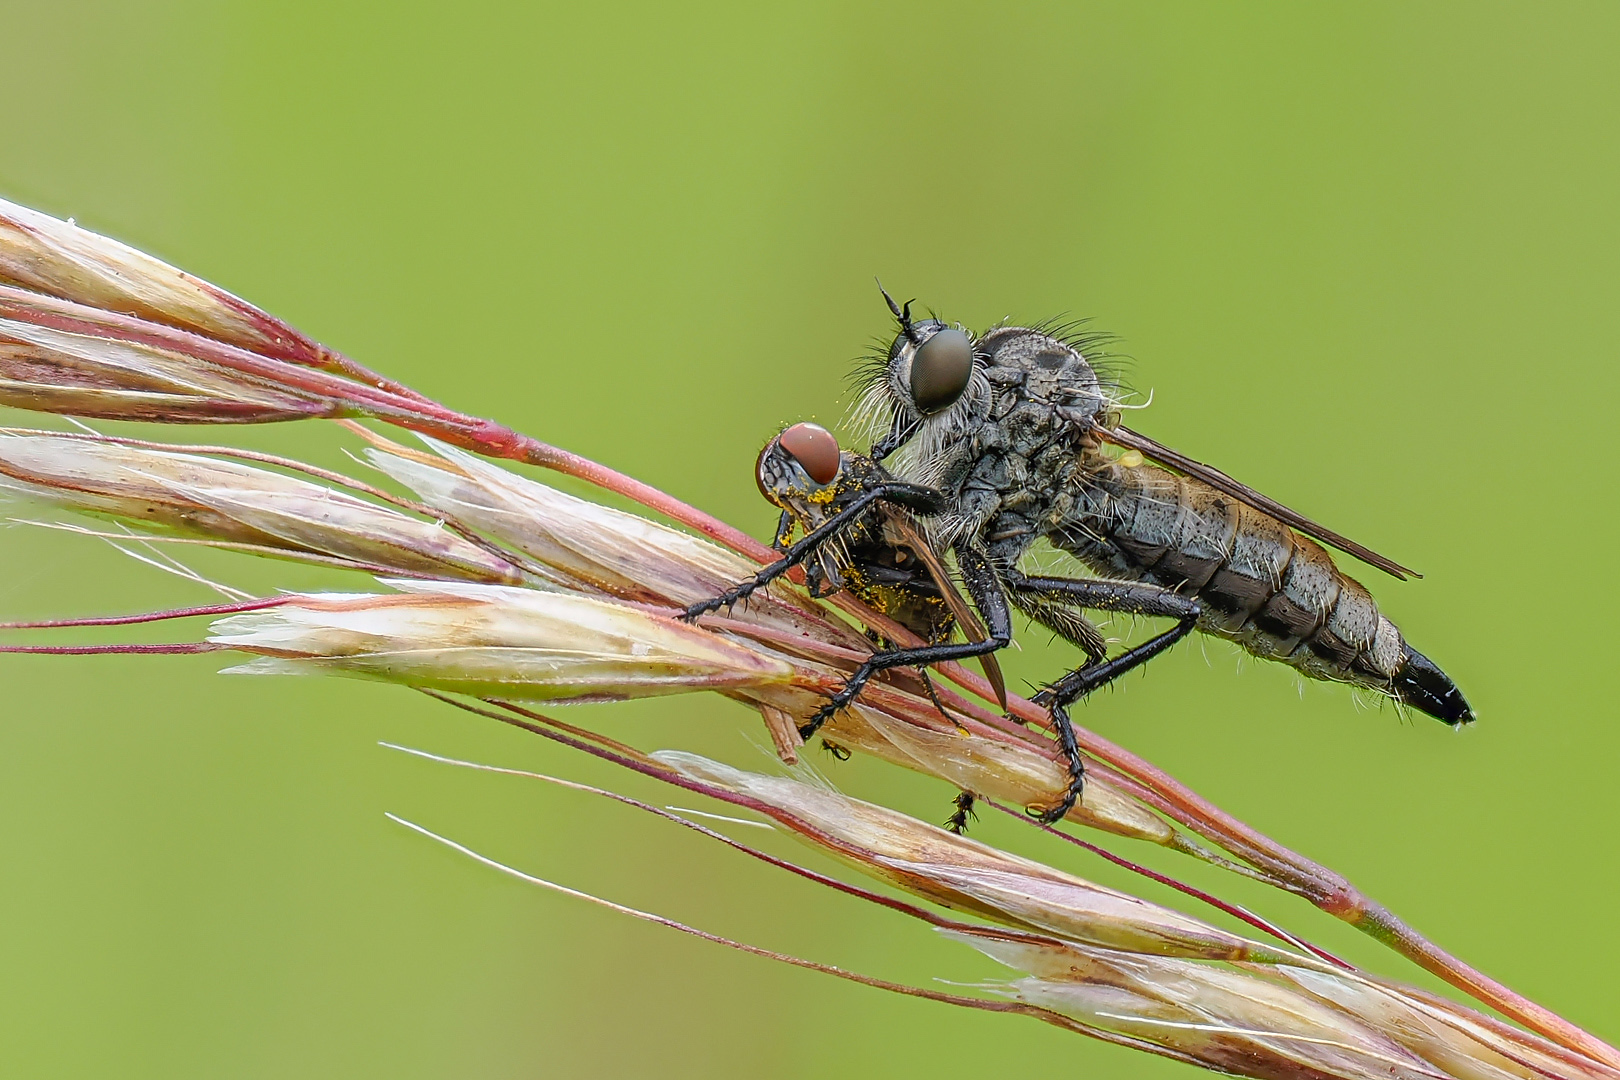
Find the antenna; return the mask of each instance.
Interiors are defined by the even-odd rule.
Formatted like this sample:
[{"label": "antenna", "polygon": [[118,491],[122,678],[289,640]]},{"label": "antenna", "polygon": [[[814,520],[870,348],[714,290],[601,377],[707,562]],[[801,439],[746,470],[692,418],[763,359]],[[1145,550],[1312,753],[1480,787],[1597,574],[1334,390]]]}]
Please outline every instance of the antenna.
[{"label": "antenna", "polygon": [[888,306],[898,321],[902,331],[909,340],[915,344],[916,340],[913,330],[913,326],[910,314],[910,308],[915,299],[908,300],[903,307],[897,304],[882,286],[881,281],[875,278],[879,288]]}]

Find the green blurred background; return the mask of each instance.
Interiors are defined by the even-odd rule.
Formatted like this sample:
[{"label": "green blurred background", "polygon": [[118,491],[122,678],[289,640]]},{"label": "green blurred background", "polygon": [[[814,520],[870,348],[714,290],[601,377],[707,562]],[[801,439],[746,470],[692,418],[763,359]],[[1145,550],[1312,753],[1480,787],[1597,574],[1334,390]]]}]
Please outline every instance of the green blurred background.
[{"label": "green blurred background", "polygon": [[[1461,736],[1208,644],[1185,645],[1083,710],[1083,722],[1156,761],[1278,839],[1326,862],[1482,969],[1609,1039],[1620,1038],[1614,705],[1616,301],[1620,11],[1610,5],[1036,5],[431,6],[247,5],[7,5],[0,51],[7,76],[0,193],[131,242],[247,297],[350,355],[443,399],[614,465],[766,536],[773,519],[749,476],[757,446],[784,421],[841,418],[849,363],[890,326],[871,277],[969,324],[1083,315],[1123,337],[1135,385],[1156,395],[1138,426],[1428,574],[1406,585],[1360,570],[1390,614],[1463,685],[1483,720]],[[447,769],[377,748],[378,739],[583,778],[668,801],[671,794],[403,691],[343,681],[221,679],[218,658],[6,659],[0,661],[0,1072],[36,1076],[483,1076],[1170,1075],[1186,1070],[1013,1018],[964,1015],[732,954],[498,876],[385,822],[392,810],[535,872],[751,941],[905,980],[984,979],[1000,970],[908,921],[835,897],[624,809],[520,780]],[[208,597],[89,541],[15,527],[0,534],[0,613],[9,618],[127,611]],[[581,709],[571,715],[646,747],[679,746],[762,764],[758,717],[716,698]],[[1302,903],[1194,873],[1382,972],[1414,978],[1410,965]],[[818,761],[843,786],[939,820],[948,811],[946,787],[875,763]],[[311,426],[237,431],[239,441],[341,465],[339,434]],[[201,568],[253,589],[345,583],[306,569],[198,558]],[[997,819],[978,831],[1112,884],[1118,873]],[[1019,683],[1056,672],[1066,655],[1031,632],[1008,665]]]}]

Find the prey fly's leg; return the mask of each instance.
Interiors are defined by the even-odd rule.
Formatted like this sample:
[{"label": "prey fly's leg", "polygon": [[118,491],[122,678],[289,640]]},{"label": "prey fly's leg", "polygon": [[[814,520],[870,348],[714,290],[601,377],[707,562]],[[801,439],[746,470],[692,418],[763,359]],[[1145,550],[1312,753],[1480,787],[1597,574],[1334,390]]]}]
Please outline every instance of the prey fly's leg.
[{"label": "prey fly's leg", "polygon": [[[1094,610],[1178,619],[1176,626],[1111,659],[1100,659],[1088,650],[1088,662],[1059,679],[1031,699],[1048,707],[1060,743],[1071,764],[1071,777],[1080,780],[1079,749],[1067,708],[1072,702],[1158,655],[1193,630],[1203,610],[1197,601],[1161,587],[1140,583],[1085,579],[1027,577],[1013,570],[1003,573],[1008,588],[1022,596],[1044,598],[1046,602]],[[1061,804],[1039,815],[1040,821],[1049,825],[1065,816],[1079,796],[1079,783],[1074,784]]]},{"label": "prey fly's leg", "polygon": [[[954,810],[950,817],[944,824],[948,830],[960,836],[966,834],[970,819],[976,821],[977,815],[975,811],[976,796],[972,791],[962,790],[954,800]],[[930,698],[940,713],[960,731],[965,732],[966,728],[958,719],[947,710],[940,699],[926,668],[919,668],[918,673]]]},{"label": "prey fly's leg", "polygon": [[790,545],[790,540],[795,524],[793,516],[788,510],[783,510],[780,515],[777,527],[772,540],[771,547],[780,552],[785,552]]},{"label": "prey fly's leg", "polygon": [[719,596],[690,605],[681,616],[685,621],[692,621],[707,613],[736,604],[810,557],[822,544],[859,519],[878,500],[892,502],[926,514],[938,513],[945,507],[946,496],[933,489],[896,480],[872,485],[861,492],[836,514],[784,550],[782,558],[762,569],[750,579],[740,583]]},{"label": "prey fly's leg", "polygon": [[940,698],[926,669],[918,669],[918,673],[929,697],[943,718],[951,722],[959,731],[964,730],[963,724],[947,710]]},{"label": "prey fly's leg", "polygon": [[1004,648],[1011,640],[1011,621],[1007,601],[994,572],[981,554],[963,545],[956,548],[964,585],[984,618],[987,628],[987,638],[983,641],[932,645],[873,653],[853,672],[839,691],[800,728],[801,737],[808,739],[830,718],[853,702],[869,679],[877,672],[899,666],[922,666],[980,656]]},{"label": "prey fly's leg", "polygon": [[976,796],[971,791],[962,791],[956,798],[954,802],[955,810],[944,826],[949,830],[958,835],[964,835],[967,830],[969,820],[978,818],[974,809],[976,802]]}]

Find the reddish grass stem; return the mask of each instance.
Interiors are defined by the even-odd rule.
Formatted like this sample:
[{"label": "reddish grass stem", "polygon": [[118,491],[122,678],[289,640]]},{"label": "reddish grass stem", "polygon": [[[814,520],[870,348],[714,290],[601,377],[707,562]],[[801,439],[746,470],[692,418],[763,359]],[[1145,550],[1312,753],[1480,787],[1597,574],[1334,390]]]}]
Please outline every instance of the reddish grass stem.
[{"label": "reddish grass stem", "polygon": [[[459,413],[322,348],[313,353],[294,344],[294,360],[260,354],[191,331],[0,284],[0,315],[69,333],[126,340],[181,354],[234,373],[245,383],[294,394],[309,402],[309,415],[369,417],[423,433],[488,456],[524,462],[564,473],[621,494],[758,562],[774,561],[776,553],[746,534],[640,481],[491,421]],[[1141,758],[1085,729],[1076,729],[1083,750],[1142,784],[1156,796],[1154,804],[1173,820],[1258,868],[1279,886],[1307,897],[1318,907],[1370,934],[1457,988],[1550,1039],[1620,1069],[1620,1051],[1516,993],[1433,944],[1383,906],[1362,895],[1346,878],[1292,851],[1230,815]],[[2,651],[58,654],[207,652],[218,647],[204,644],[132,646],[8,646]],[[916,640],[845,596],[833,603],[901,642]],[[956,664],[940,665],[939,674],[986,700],[993,699],[986,682]],[[1010,698],[1011,713],[1025,722],[1046,726],[1046,714],[1022,698]]]}]

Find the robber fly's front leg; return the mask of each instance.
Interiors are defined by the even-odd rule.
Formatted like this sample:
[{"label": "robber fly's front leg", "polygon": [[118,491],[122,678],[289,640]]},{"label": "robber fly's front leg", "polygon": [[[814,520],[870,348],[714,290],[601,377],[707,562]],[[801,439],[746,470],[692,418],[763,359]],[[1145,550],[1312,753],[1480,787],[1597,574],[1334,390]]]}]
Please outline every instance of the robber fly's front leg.
[{"label": "robber fly's front leg", "polygon": [[[1026,576],[1011,570],[1002,575],[1008,587],[1018,593],[1084,609],[1178,619],[1176,626],[1108,660],[1089,655],[1086,664],[1061,677],[1031,699],[1049,709],[1055,732],[1071,764],[1071,776],[1078,780],[1079,749],[1067,705],[1160,654],[1194,629],[1203,609],[1197,600],[1155,585],[1117,581]],[[1042,823],[1051,824],[1066,815],[1080,794],[1078,786],[1073,786],[1063,802],[1040,815]]]},{"label": "robber fly's front leg", "polygon": [[[705,614],[734,605],[804,561],[817,551],[821,545],[848,527],[875,503],[881,500],[897,503],[924,514],[938,513],[945,507],[946,497],[934,489],[898,481],[890,481],[872,485],[862,491],[834,515],[784,550],[781,558],[763,568],[751,578],[715,597],[690,605],[681,617],[690,622]],[[778,539],[783,536],[779,526]]]},{"label": "robber fly's front leg", "polygon": [[923,666],[980,656],[1006,647],[1011,641],[1011,621],[1007,601],[994,572],[981,554],[965,545],[958,545],[956,549],[964,585],[987,624],[987,638],[981,641],[931,645],[878,652],[867,658],[849,677],[842,688],[800,728],[801,736],[808,739],[830,718],[853,702],[873,675],[880,671],[899,666]]}]

